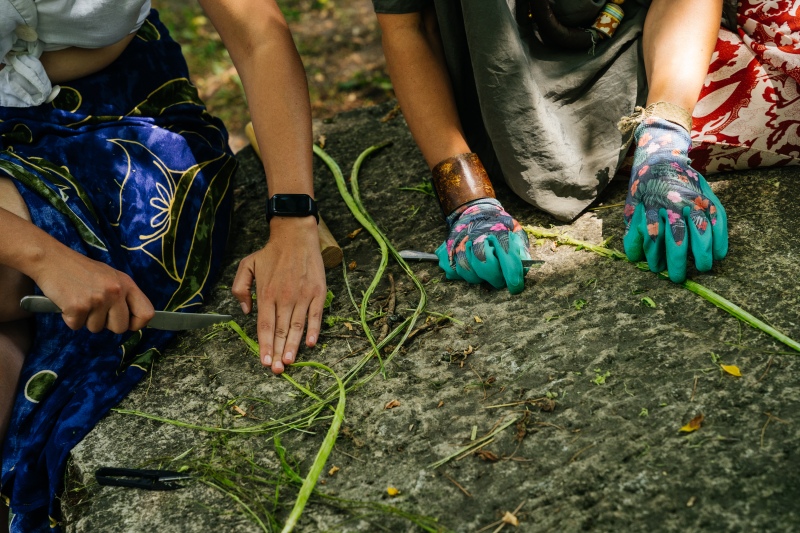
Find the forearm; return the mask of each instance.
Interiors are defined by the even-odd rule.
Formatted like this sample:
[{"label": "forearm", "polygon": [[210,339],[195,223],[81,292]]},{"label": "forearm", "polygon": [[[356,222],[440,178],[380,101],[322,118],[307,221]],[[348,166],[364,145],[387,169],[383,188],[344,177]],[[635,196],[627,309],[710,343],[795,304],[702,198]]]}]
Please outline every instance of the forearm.
[{"label": "forearm", "polygon": [[379,14],[378,18],[383,34],[383,48],[394,90],[410,130],[426,161],[431,168],[443,160],[458,154],[470,152],[462,130],[435,20],[435,12],[430,11],[400,15]]},{"label": "forearm", "polygon": [[3,229],[0,233],[0,264],[18,271],[35,280],[44,263],[53,255],[53,250],[64,246],[61,243],[31,223],[0,207],[0,225]]},{"label": "forearm", "polygon": [[201,4],[218,30],[242,80],[257,140],[260,147],[267,178],[269,193],[308,194],[313,196],[311,115],[307,84],[304,70],[287,25],[274,0],[222,1],[200,0]]},{"label": "forearm", "polygon": [[696,103],[707,73],[717,39],[722,11],[722,0],[653,0],[646,17],[643,33],[643,51],[648,83],[648,104],[662,101],[676,104],[691,113]]}]

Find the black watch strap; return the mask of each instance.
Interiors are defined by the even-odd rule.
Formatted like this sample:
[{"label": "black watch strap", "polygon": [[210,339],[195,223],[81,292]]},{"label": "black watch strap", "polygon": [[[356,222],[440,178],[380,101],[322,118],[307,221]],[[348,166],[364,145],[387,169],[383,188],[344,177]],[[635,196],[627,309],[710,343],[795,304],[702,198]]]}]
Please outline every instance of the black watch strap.
[{"label": "black watch strap", "polygon": [[314,216],[319,224],[319,216],[316,201],[307,194],[275,194],[268,199],[266,203],[266,217],[268,223],[274,216],[293,217],[299,217]]}]

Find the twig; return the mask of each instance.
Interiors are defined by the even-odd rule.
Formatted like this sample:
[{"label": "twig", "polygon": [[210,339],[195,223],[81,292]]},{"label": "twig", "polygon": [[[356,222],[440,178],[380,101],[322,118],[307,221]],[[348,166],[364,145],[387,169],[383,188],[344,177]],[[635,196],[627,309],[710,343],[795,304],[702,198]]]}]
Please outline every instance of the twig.
[{"label": "twig", "polygon": [[476,371],[472,365],[468,363],[469,368],[475,373],[479,380],[481,384],[483,391],[483,400],[481,401],[485,401],[487,396],[486,391],[486,384],[484,380],[480,374]]},{"label": "twig", "polygon": [[364,463],[368,462],[364,460],[341,450],[337,448],[334,448],[335,451],[353,459]]},{"label": "twig", "polygon": [[410,340],[418,334],[429,329],[433,328],[437,326],[442,322],[446,320],[452,320],[447,317],[441,317],[433,321],[427,322],[418,328],[409,333],[406,340]]},{"label": "twig", "polygon": [[763,413],[768,417],[767,420],[762,428],[761,432],[760,441],[760,448],[763,449],[763,445],[764,437],[766,429],[770,422],[770,421],[775,420],[782,423],[786,424],[790,422],[781,419],[775,416],[768,412]]},{"label": "twig", "polygon": [[530,399],[512,402],[504,404],[499,404],[487,406],[482,407],[485,409],[499,408],[504,407],[508,407],[520,405],[530,404],[532,405],[539,401],[547,399],[545,396],[540,398]]},{"label": "twig", "polygon": [[485,436],[478,439],[471,444],[462,448],[449,456],[448,456],[427,466],[430,468],[435,469],[455,458],[464,454],[469,454],[474,450],[483,447],[493,440],[493,437],[518,420],[517,418],[512,418],[511,420],[502,424]]},{"label": "twig", "polygon": [[442,471],[441,474],[454,484],[456,487],[468,497],[472,497],[472,495],[465,488],[449,475],[446,472]]},{"label": "twig", "polygon": [[696,376],[695,375],[694,382],[692,392],[690,399],[690,403],[694,399],[698,381],[698,377]]},{"label": "twig", "polygon": [[389,328],[389,317],[393,316],[395,312],[396,296],[395,285],[393,275],[390,273],[388,277],[390,284],[390,295],[388,301],[387,310],[384,321],[378,341],[380,342],[388,336]]},{"label": "twig", "polygon": [[765,377],[771,366],[773,361],[773,356],[770,356],[769,360],[768,361],[767,366],[761,377],[756,381],[759,382]]},{"label": "twig", "polygon": [[593,443],[583,448],[577,452],[572,456],[568,462],[568,464],[574,462],[577,458],[580,455],[584,452],[593,447],[597,444]]}]

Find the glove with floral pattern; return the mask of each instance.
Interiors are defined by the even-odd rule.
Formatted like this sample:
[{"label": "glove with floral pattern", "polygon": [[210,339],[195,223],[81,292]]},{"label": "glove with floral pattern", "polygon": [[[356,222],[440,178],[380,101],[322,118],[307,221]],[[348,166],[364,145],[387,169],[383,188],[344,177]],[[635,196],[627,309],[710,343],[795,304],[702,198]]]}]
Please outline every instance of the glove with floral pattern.
[{"label": "glove with floral pattern", "polygon": [[439,259],[439,266],[445,271],[447,279],[461,279],[477,284],[486,281],[498,289],[505,287],[513,294],[520,293],[524,288],[524,276],[527,271],[522,265],[521,259],[530,259],[528,236],[518,222],[505,211],[499,201],[493,198],[484,198],[468,202],[455,210],[446,218],[450,232],[446,241],[435,251]]},{"label": "glove with floral pattern", "polygon": [[696,268],[702,272],[710,270],[714,261],[724,259],[728,249],[727,218],[724,208],[703,177],[691,168],[688,153],[691,142],[689,133],[679,125],[658,117],[647,117],[634,131],[636,145],[633,166],[624,214],[627,227],[623,246],[630,261],[646,259],[651,270],[657,273],[667,269],[671,280],[677,283],[684,281],[686,277],[688,251],[691,250]]}]

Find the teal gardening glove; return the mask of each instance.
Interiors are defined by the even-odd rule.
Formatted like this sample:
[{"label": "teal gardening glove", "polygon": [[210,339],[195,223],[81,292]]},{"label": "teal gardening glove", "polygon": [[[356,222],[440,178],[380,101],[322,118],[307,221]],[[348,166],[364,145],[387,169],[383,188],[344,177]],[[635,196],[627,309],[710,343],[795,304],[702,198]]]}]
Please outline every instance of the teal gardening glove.
[{"label": "teal gardening glove", "polygon": [[499,201],[493,198],[483,198],[468,202],[456,209],[446,217],[450,232],[446,241],[435,251],[439,259],[439,265],[445,272],[448,279],[462,279],[475,284],[486,281],[499,290],[506,286],[511,294],[519,294],[524,288],[524,277],[527,269],[522,266],[521,260],[531,258],[528,248],[529,244],[527,235],[518,222],[505,211]]},{"label": "teal gardening glove", "polygon": [[691,250],[696,268],[702,272],[710,270],[714,261],[722,260],[726,255],[728,248],[727,221],[725,210],[703,177],[691,168],[688,153],[691,142],[689,133],[679,125],[658,117],[647,117],[634,131],[636,145],[633,166],[624,214],[627,229],[624,238],[625,253],[630,261],[640,261],[645,257],[651,270],[657,273],[667,269],[671,280],[677,283],[685,281],[689,250]]}]

